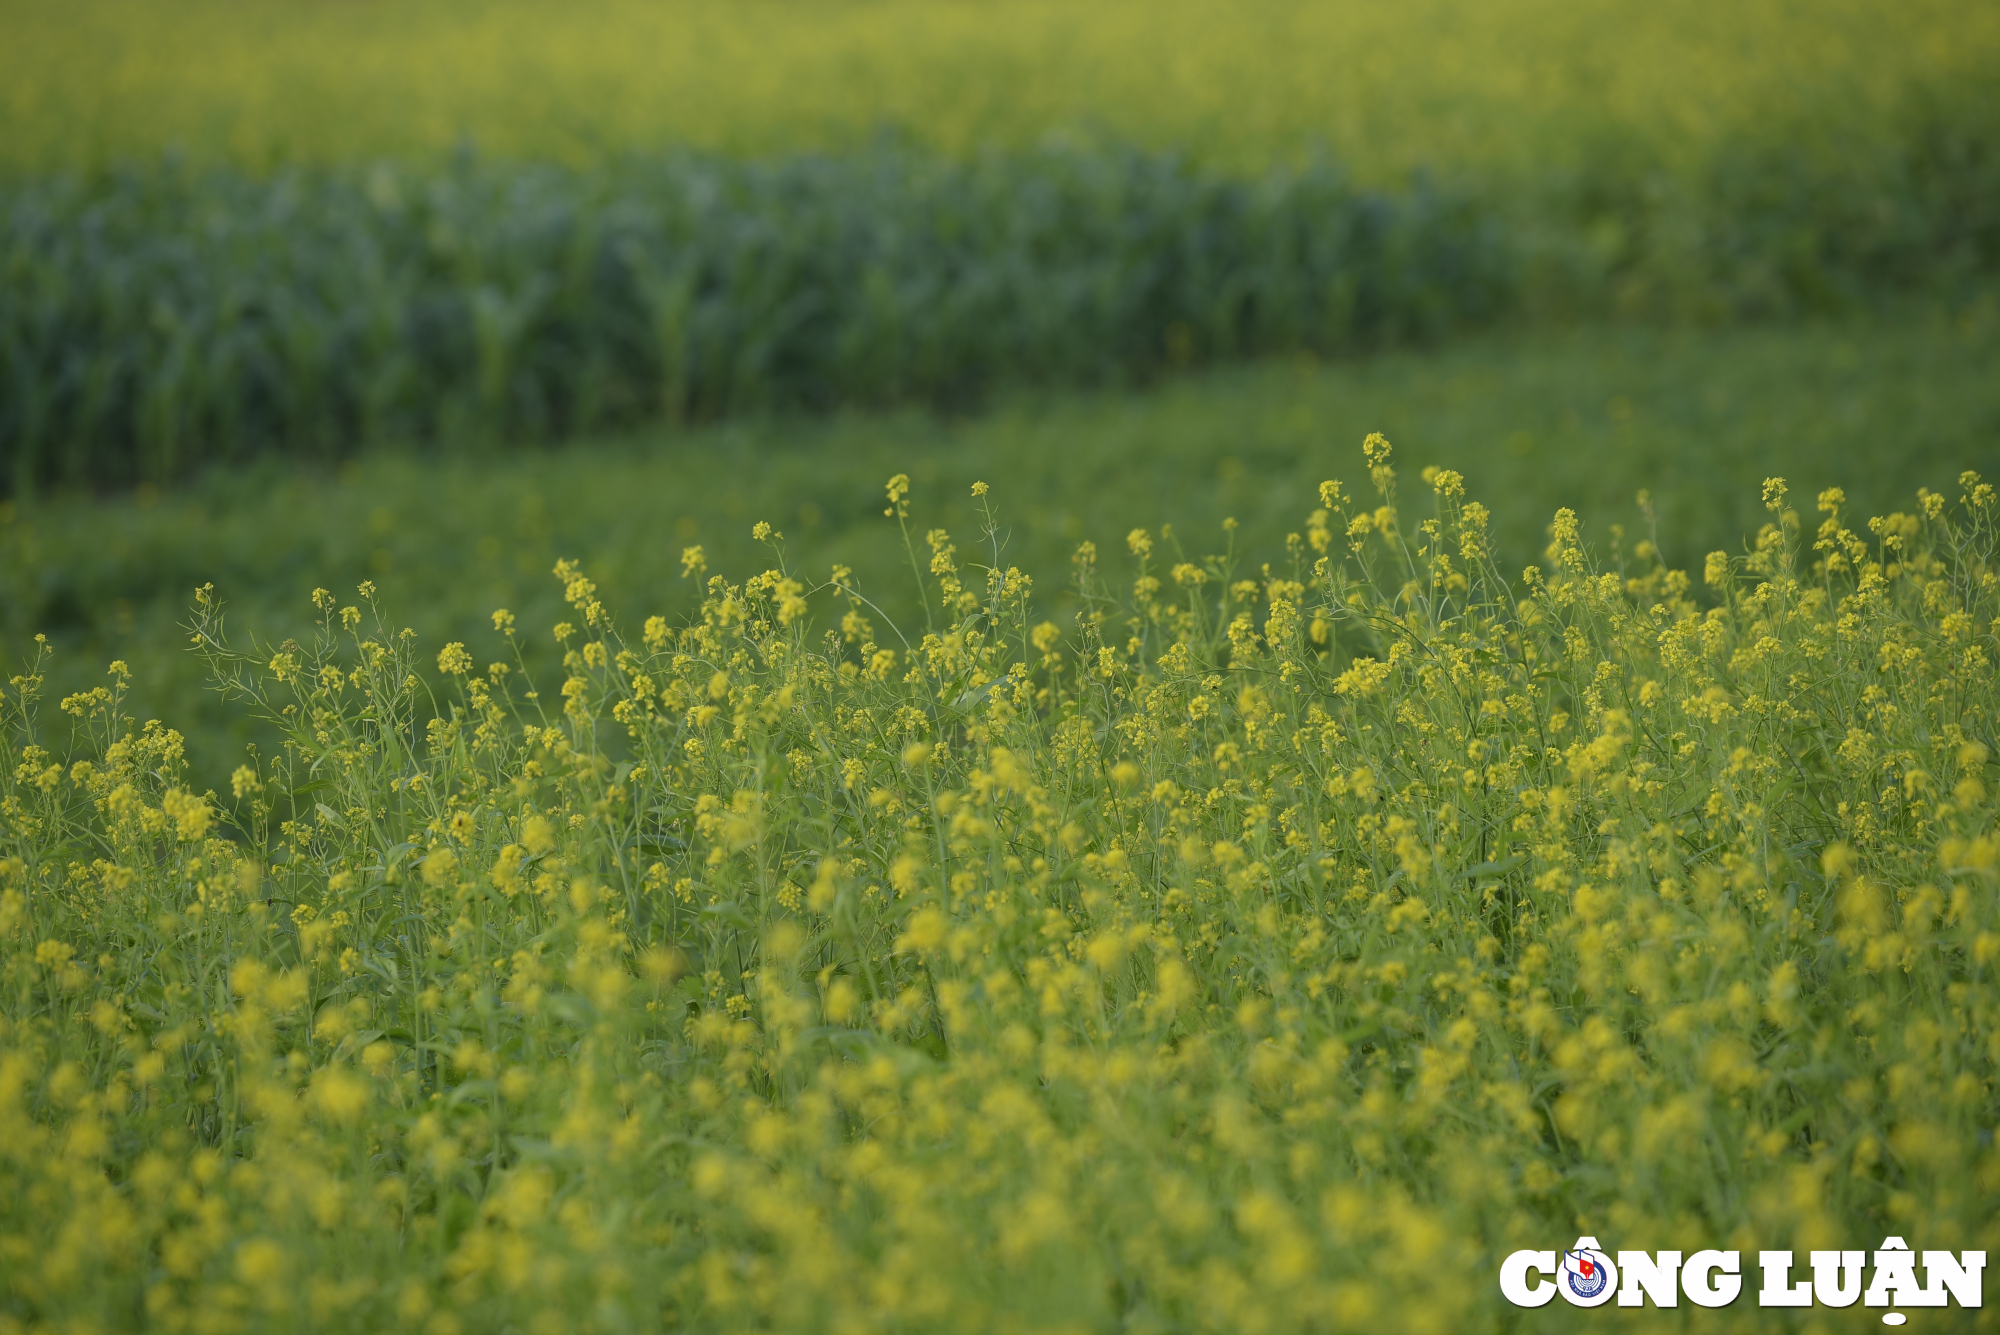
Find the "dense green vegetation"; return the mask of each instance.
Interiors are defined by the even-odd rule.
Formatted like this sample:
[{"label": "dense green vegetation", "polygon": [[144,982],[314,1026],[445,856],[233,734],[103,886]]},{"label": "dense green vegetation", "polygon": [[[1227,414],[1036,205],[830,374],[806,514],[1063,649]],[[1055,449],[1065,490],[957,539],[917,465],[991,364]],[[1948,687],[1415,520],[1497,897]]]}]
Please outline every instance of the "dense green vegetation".
[{"label": "dense green vegetation", "polygon": [[1914,289],[1960,301],[2000,260],[2000,118],[1912,122],[1908,137],[1828,160],[1801,158],[1791,146],[1721,158],[1683,190],[1646,178],[1598,177],[1513,198],[1426,189],[1387,195],[1355,189],[1331,166],[1285,169],[1253,182],[1195,172],[1166,157],[1066,149],[953,164],[890,147],[857,156],[749,165],[689,158],[576,173],[467,162],[435,176],[390,170],[281,173],[270,180],[172,169],[0,188],[0,477],[19,494],[49,481],[130,483],[272,450],[324,460],[366,443],[558,438],[627,423],[866,404],[972,405],[1007,384],[1128,384],[1177,365],[1295,352],[1337,356],[1483,324],[1558,314],[1713,319],[1859,308]]},{"label": "dense green vegetation", "polygon": [[[1866,521],[1833,489],[1803,503],[1774,477],[1749,551],[1672,570],[1649,538],[1585,546],[1568,510],[1529,569],[1494,561],[1490,513],[1437,468],[1400,490],[1386,441],[1368,438],[1364,486],[1304,492],[1297,537],[1263,551],[1142,528],[1033,577],[995,553],[1003,516],[978,486],[979,525],[953,540],[898,474],[886,498],[924,596],[897,627],[849,573],[795,570],[767,528],[771,568],[740,581],[715,573],[684,620],[615,611],[574,564],[562,563],[561,683],[401,631],[374,589],[314,593],[311,633],[251,649],[198,607],[197,644],[227,700],[282,735],[210,796],[188,783],[178,735],[126,715],[124,666],[57,709],[26,676],[0,702],[0,1321],[23,1326],[250,1331],[1299,1331],[1503,1328],[1498,1257],[1590,1232],[1611,1248],[1861,1248],[1892,1232],[1923,1248],[1997,1247],[2000,857],[1993,796],[2000,614],[1992,487],[1972,476]],[[1739,1303],[1720,1319],[1744,1330],[1828,1316]],[[1041,599],[1067,582],[1073,611],[1044,620]],[[1588,1320],[1558,1303],[1533,1328]]]},{"label": "dense green vegetation", "polygon": [[[1339,356],[1503,321],[1662,319],[1700,324],[1861,308],[1913,290],[1950,300],[1990,277],[2000,257],[2000,27],[1986,6],[1691,1],[1589,10],[1537,0],[1326,7],[1258,0],[1222,23],[1195,6],[746,5],[719,12],[601,0],[592,11],[431,0],[394,10],[199,3],[164,14],[106,0],[76,10],[14,0],[1,110],[11,171],[0,188],[0,488],[173,479],[199,465],[271,450],[324,458],[359,446],[569,436],[653,421],[888,403],[967,406],[1010,384],[1137,384],[1179,365],[1300,351]],[[589,83],[560,116],[527,109]],[[490,148],[444,152],[463,128]]]},{"label": "dense green vegetation", "polygon": [[590,175],[466,164],[442,176],[283,174],[268,182],[221,174],[136,174],[1,193],[0,379],[14,389],[0,409],[0,453],[17,491],[46,480],[168,480],[195,465],[271,449],[327,458],[363,442],[556,437],[637,420],[902,401],[967,403],[996,382],[1118,382],[1176,361],[1308,348],[1332,351],[1439,332],[1498,310],[1515,278],[1490,221],[1463,203],[1423,192],[1396,199],[1355,190],[1327,167],[1248,184],[1194,175],[1165,157],[1052,152],[961,166],[887,149],[856,157],[748,166],[707,159],[635,164]]}]

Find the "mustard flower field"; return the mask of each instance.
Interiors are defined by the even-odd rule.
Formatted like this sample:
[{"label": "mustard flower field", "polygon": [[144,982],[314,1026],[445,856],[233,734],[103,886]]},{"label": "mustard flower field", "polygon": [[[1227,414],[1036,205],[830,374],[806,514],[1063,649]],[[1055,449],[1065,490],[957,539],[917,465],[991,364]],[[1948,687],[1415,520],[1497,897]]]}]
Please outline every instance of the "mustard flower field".
[{"label": "mustard flower field", "polygon": [[[1979,1277],[2000,1239],[2000,556],[2000,99],[2000,7],[1961,0],[1097,0],[395,0],[0,0],[0,1335],[167,1333],[1208,1335],[1885,1329],[2000,1329]],[[1571,1264],[1617,1254],[1618,1303],[1584,1310]],[[1869,1296],[1840,1307],[1826,1256],[1876,1255]],[[1763,1307],[1779,1252],[1817,1307]],[[1932,1254],[1885,1306],[1888,1243]],[[1721,1248],[1740,1257],[1733,1303],[1703,1287]]]},{"label": "mustard flower field", "polygon": [[951,158],[1097,135],[1255,175],[1317,144],[1373,187],[1391,186],[1419,168],[1517,178],[1560,167],[1690,168],[1752,137],[1836,155],[1893,124],[1914,97],[1991,121],[1990,81],[2000,56],[2000,12],[1967,0],[1664,0],[1565,4],[1550,0],[1240,0],[1225,11],[1190,0],[1004,0],[742,0],[724,7],[687,0],[577,0],[559,7],[514,0],[409,0],[393,6],[254,0],[184,0],[168,8],[129,0],[0,0],[8,41],[0,46],[0,170],[43,172],[142,162],[168,151],[254,169],[442,156],[467,142],[502,159],[582,166],[673,146],[743,157],[853,150],[886,128]]},{"label": "mustard flower field", "polygon": [[[1495,518],[1451,469],[1398,474],[1389,442],[1369,436],[1357,475],[1297,497],[1298,530],[1271,550],[1238,550],[1238,529],[1145,529],[1078,545],[1067,568],[1015,569],[997,554],[1010,496],[978,483],[979,532],[930,528],[941,499],[891,477],[881,524],[900,534],[922,611],[895,622],[850,571],[797,568],[782,533],[758,522],[766,569],[712,570],[700,546],[681,556],[698,613],[607,606],[576,563],[560,562],[559,677],[416,637],[372,586],[314,593],[315,634],[268,643],[199,594],[189,631],[219,690],[282,736],[213,793],[189,778],[177,732],[126,713],[127,664],[60,700],[23,672],[0,701],[0,1330],[379,1331],[1442,1331],[1595,1325],[1879,1329],[1879,1310],[1512,1313],[1494,1287],[1500,1257],[1594,1233],[1612,1247],[1871,1248],[1892,1231],[1919,1247],[1994,1247],[2000,1040],[1994,488],[1974,474],[1879,517],[1766,480],[1762,531],[1688,571],[1661,563],[1662,536],[1554,517],[1544,558],[1523,570],[1494,560]],[[1991,1328],[1991,1309],[1918,1314],[1937,1328]],[[491,610],[509,639],[544,633]]]},{"label": "mustard flower field", "polygon": [[[546,632],[565,615],[553,562],[578,560],[608,603],[681,618],[699,607],[700,588],[680,576],[680,550],[700,544],[717,570],[762,569],[751,526],[763,518],[785,531],[793,557],[819,569],[844,563],[899,624],[920,614],[900,536],[880,519],[882,478],[905,471],[927,503],[927,526],[972,528],[972,482],[1005,483],[1001,563],[1061,572],[1079,541],[1106,540],[1169,516],[1181,531],[1211,533],[1234,517],[1238,545],[1275,551],[1298,522],[1299,503],[1352,452],[1351,422],[1379,427],[1410,456],[1463,472],[1491,510],[1493,549],[1502,566],[1519,567],[1546,547],[1549,518],[1560,507],[1588,517],[1592,533],[1656,522],[1664,560],[1694,569],[1711,549],[1737,550],[1762,521],[1761,478],[1781,474],[1808,491],[1839,483],[1862,514],[1908,509],[1918,487],[1945,489],[1964,467],[1999,475],[2000,305],[1988,300],[1956,317],[1922,305],[1866,318],[1709,330],[1584,329],[1535,339],[1497,333],[1432,348],[1315,364],[1274,362],[1180,376],[1148,391],[1011,395],[980,414],[859,413],[822,419],[787,416],[600,437],[539,450],[476,442],[443,456],[405,449],[368,450],[330,470],[267,458],[207,470],[183,485],[0,499],[0,681],[27,669],[37,633],[48,635],[44,691],[52,700],[99,685],[109,660],[128,661],[127,713],[173,721],[202,787],[222,788],[250,742],[271,750],[278,734],[207,687],[205,665],[185,651],[191,590],[211,582],[232,624],[277,642],[312,632],[311,590],[376,581],[397,620],[435,644],[461,640],[481,662],[516,653],[532,675],[560,674],[561,651]],[[1044,580],[1038,601],[1047,620],[1067,615],[1074,588]],[[528,628],[510,642],[493,629],[487,613],[504,605]],[[1634,503],[1645,489],[1655,521]]]}]

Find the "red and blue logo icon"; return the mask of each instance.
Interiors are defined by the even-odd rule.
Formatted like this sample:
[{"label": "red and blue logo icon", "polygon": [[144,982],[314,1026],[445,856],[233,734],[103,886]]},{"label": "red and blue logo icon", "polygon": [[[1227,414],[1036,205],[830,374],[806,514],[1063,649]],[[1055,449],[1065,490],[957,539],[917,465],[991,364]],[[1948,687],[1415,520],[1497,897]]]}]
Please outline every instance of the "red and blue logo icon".
[{"label": "red and blue logo icon", "polygon": [[1583,1306],[1596,1306],[1610,1299],[1617,1288],[1616,1268],[1608,1256],[1600,1249],[1594,1237],[1578,1238],[1575,1248],[1562,1253],[1559,1277],[1563,1296],[1573,1304]]}]

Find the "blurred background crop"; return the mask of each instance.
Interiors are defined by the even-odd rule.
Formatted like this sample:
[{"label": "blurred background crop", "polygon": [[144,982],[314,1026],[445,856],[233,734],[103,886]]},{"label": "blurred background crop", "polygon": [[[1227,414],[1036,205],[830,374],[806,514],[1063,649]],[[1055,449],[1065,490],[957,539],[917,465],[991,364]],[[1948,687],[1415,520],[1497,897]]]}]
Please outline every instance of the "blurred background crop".
[{"label": "blurred background crop", "polygon": [[687,607],[679,550],[702,542],[721,569],[750,562],[749,524],[769,519],[808,575],[846,561],[895,609],[898,558],[876,497],[888,472],[910,471],[925,522],[966,523],[966,485],[987,479],[1011,523],[1007,559],[1054,581],[1074,543],[1168,520],[1202,550],[1236,517],[1239,546],[1274,548],[1370,430],[1386,430],[1408,460],[1452,465],[1497,514],[1511,557],[1531,557],[1556,505],[1576,506],[1599,539],[1648,525],[1634,497],[1650,492],[1661,548],[1680,563],[1740,542],[1769,473],[1885,511],[1999,455],[2000,9],[1959,0],[1247,3],[577,3],[3,0],[0,49],[0,646],[15,661],[34,632],[52,636],[57,691],[130,660],[138,707],[189,728],[199,774],[217,783],[238,744],[176,649],[192,588],[213,579],[238,631],[279,639],[306,624],[310,588],[376,579],[387,607],[431,641],[481,642],[485,611],[506,604],[537,629],[555,618],[554,558],[575,556],[630,617]]},{"label": "blurred background crop", "polygon": [[1320,2],[1250,0],[1224,7],[1179,0],[1072,5],[1031,0],[749,0],[722,6],[674,0],[583,0],[557,7],[518,0],[306,0],[190,0],[168,7],[123,0],[8,0],[0,77],[9,132],[0,151],[8,165],[42,172],[150,159],[167,150],[267,171],[287,164],[434,158],[468,140],[503,159],[583,164],[687,146],[746,157],[851,149],[892,125],[926,148],[952,155],[1037,144],[1052,133],[1097,135],[1238,170],[1259,170],[1318,144],[1369,182],[1397,182],[1413,169],[1500,176],[1602,167],[1607,150],[1691,171],[1747,136],[1825,148],[1893,132],[1915,97],[1990,99],[2000,14],[1964,0],[1663,0]]}]

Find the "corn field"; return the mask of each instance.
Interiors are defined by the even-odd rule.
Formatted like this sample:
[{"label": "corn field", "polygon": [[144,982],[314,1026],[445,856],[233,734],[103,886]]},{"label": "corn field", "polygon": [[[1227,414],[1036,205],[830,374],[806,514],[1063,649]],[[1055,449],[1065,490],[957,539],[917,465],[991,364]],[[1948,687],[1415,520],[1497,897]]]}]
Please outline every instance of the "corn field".
[{"label": "corn field", "polygon": [[1339,356],[1508,320],[1624,316],[1704,322],[1848,309],[1907,292],[1966,300],[2000,261],[2000,132],[1963,108],[1908,118],[1907,131],[1859,153],[1740,148],[1689,179],[1626,164],[1504,191],[1415,179],[1403,190],[1362,188],[1324,159],[1241,178],[1139,150],[1059,148],[954,161],[888,142],[860,154],[744,162],[687,155],[578,170],[492,162],[283,170],[269,177],[171,164],[0,184],[0,484],[20,494],[42,485],[162,480],[262,452],[326,460],[368,443],[483,448],[647,423],[862,405],[966,406],[1007,385],[1128,385],[1189,365],[1274,353]]}]

